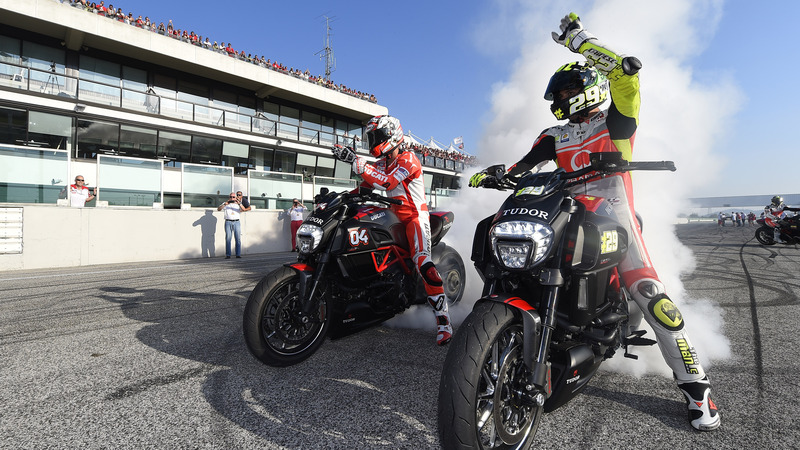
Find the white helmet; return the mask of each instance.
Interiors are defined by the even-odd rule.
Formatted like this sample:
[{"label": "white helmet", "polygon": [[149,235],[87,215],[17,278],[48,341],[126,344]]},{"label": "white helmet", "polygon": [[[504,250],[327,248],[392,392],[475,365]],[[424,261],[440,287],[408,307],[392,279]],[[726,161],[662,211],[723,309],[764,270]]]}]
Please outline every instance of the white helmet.
[{"label": "white helmet", "polygon": [[363,141],[367,143],[367,146],[371,155],[377,158],[397,148],[404,141],[404,136],[402,128],[398,119],[391,116],[386,115],[384,116],[376,116],[369,120],[365,128],[363,135]]}]

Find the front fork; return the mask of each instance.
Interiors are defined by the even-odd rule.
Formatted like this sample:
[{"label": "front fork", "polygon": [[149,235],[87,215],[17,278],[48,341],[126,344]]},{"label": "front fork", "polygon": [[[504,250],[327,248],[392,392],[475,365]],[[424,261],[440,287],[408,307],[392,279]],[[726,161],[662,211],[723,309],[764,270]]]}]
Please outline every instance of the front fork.
[{"label": "front fork", "polygon": [[[564,281],[559,269],[545,269],[540,276],[540,282],[546,287],[543,294],[542,331],[538,347],[535,353],[532,352],[533,348],[525,346],[524,357],[524,362],[531,370],[530,389],[537,388],[549,398],[552,392],[552,384],[550,366],[548,361],[550,346],[557,321],[557,307]],[[532,355],[536,356],[534,361]]]}]

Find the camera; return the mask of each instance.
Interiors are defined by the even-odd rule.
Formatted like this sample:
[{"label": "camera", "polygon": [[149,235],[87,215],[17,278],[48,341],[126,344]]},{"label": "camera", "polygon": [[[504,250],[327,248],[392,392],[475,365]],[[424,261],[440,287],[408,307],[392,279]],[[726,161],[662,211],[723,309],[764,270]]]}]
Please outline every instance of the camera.
[{"label": "camera", "polygon": [[228,200],[227,202],[228,204],[233,203],[237,202],[235,201],[237,200]]}]

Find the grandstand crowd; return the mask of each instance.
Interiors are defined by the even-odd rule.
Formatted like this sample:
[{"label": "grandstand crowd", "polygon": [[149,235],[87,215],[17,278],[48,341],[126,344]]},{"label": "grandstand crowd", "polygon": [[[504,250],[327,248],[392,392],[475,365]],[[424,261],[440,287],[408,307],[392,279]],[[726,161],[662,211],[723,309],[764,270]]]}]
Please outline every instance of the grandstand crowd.
[{"label": "grandstand crowd", "polygon": [[476,160],[474,156],[451,150],[443,150],[439,148],[434,148],[419,144],[411,144],[406,147],[414,152],[423,158],[427,156],[432,156],[439,158],[453,160],[458,162],[462,162],[466,165],[471,166],[476,165]]},{"label": "grandstand crowd", "polygon": [[197,34],[193,31],[182,30],[174,26],[172,19],[165,25],[162,21],[158,25],[147,16],[143,17],[139,15],[135,17],[132,12],[124,13],[121,7],[116,9],[113,4],[105,5],[103,0],[98,3],[83,0],[55,0],[64,3],[68,2],[72,6],[94,13],[140,28],[171,37],[177,40],[213,51],[272,70],[296,77],[305,81],[347,94],[370,102],[377,103],[376,96],[350,88],[343,84],[336,85],[332,80],[319,76],[312,75],[308,69],[304,71],[293,68],[288,68],[281,63],[267,59],[264,55],[258,56],[241,50],[237,52],[231,43],[212,41],[208,38]]},{"label": "grandstand crowd", "polygon": [[[377,98],[373,95],[350,88],[343,84],[336,85],[333,81],[320,76],[313,76],[308,69],[304,71],[293,68],[288,68],[283,64],[261,56],[253,55],[242,50],[237,51],[230,42],[214,41],[186,29],[177,28],[170,19],[166,25],[161,21],[158,25],[147,16],[135,16],[130,10],[126,16],[121,7],[115,8],[113,4],[105,5],[104,0],[97,3],[84,0],[55,0],[61,3],[68,3],[74,7],[156,33],[222,54],[272,70],[296,77],[321,86],[357,97],[366,101],[377,103]],[[462,162],[467,165],[476,165],[475,157],[457,151],[445,150],[414,143],[408,147],[422,157],[430,156]]]}]

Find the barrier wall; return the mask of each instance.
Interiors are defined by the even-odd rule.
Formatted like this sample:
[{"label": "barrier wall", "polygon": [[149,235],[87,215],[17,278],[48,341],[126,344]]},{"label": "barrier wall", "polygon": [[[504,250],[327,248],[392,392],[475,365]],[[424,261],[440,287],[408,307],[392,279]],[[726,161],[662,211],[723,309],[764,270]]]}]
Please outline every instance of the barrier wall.
[{"label": "barrier wall", "polygon": [[[22,253],[0,254],[0,271],[65,267],[115,263],[157,261],[214,257],[221,258],[225,256],[224,214],[214,209],[167,210],[100,208],[75,208],[44,205],[3,204],[4,208],[20,208],[22,212]],[[242,214],[242,255],[273,252],[290,251],[290,222],[287,214],[277,210],[254,210]]]}]

